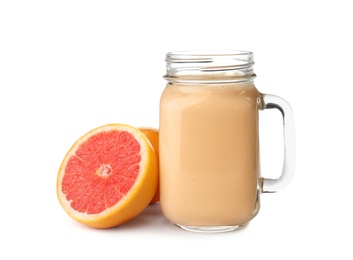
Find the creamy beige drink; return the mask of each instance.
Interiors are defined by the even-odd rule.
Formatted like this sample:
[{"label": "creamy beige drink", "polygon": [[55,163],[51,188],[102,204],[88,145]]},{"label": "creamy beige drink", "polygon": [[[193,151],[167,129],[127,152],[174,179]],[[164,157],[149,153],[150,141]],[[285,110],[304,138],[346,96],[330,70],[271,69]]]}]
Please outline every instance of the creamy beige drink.
[{"label": "creamy beige drink", "polygon": [[251,81],[244,83],[236,83],[204,85],[196,84],[168,84],[161,97],[160,113],[160,201],[163,213],[170,221],[179,225],[190,226],[240,226],[245,224],[256,215],[258,208],[259,157],[258,126],[258,110],[260,95]]}]

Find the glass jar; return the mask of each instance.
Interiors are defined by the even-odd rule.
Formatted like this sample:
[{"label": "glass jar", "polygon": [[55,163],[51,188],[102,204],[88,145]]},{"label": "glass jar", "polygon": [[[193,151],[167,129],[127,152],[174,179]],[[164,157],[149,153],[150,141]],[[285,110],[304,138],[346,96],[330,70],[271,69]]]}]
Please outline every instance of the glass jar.
[{"label": "glass jar", "polygon": [[[221,232],[235,230],[247,224],[259,212],[259,193],[275,192],[284,188],[293,176],[295,160],[294,127],[291,107],[287,102],[278,96],[261,94],[254,85],[255,74],[253,72],[253,53],[246,51],[199,51],[197,52],[173,52],[166,54],[167,72],[164,78],[168,82],[161,96],[160,105],[159,153],[160,157],[160,203],[163,213],[169,221],[186,230],[201,232]],[[284,125],[285,154],[283,171],[278,179],[268,179],[260,176],[259,157],[259,128],[258,124],[259,110],[277,108],[282,112]]]}]

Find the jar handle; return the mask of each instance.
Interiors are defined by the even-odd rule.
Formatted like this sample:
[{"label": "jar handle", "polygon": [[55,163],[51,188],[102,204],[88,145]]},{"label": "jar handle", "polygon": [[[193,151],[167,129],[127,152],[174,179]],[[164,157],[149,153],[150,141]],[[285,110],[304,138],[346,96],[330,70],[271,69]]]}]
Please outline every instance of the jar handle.
[{"label": "jar handle", "polygon": [[277,96],[268,94],[262,94],[262,109],[269,109],[276,108],[281,112],[283,120],[283,127],[284,149],[284,158],[282,174],[279,178],[275,179],[264,178],[260,177],[260,193],[271,193],[279,191],[284,189],[289,183],[294,175],[296,150],[295,145],[295,132],[293,112],[291,107],[289,103],[283,99]]}]

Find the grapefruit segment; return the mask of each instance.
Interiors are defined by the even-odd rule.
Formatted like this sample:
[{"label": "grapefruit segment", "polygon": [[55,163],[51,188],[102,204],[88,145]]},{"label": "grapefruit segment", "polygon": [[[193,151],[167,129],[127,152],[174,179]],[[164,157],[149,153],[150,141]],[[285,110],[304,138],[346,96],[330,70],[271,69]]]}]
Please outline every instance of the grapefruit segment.
[{"label": "grapefruit segment", "polygon": [[139,130],[131,126],[120,124],[112,124],[99,127],[87,133],[77,140],[67,153],[63,160],[58,173],[57,182],[57,197],[64,210],[73,218],[83,224],[97,228],[110,228],[121,224],[137,216],[149,203],[155,194],[158,182],[158,166],[156,153],[145,135]]}]

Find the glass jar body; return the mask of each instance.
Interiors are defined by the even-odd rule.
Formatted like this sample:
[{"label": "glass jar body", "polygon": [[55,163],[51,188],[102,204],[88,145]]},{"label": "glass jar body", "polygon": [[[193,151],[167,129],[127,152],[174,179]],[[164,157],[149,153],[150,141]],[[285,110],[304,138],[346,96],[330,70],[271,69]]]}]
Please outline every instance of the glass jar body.
[{"label": "glass jar body", "polygon": [[241,83],[184,85],[180,84],[167,84],[161,98],[160,111],[160,201],[163,213],[173,223],[186,228],[191,226],[200,228],[215,227],[219,229],[228,228],[235,229],[244,225],[255,216],[259,208],[258,184],[259,176],[258,109],[260,94],[251,81]]}]

